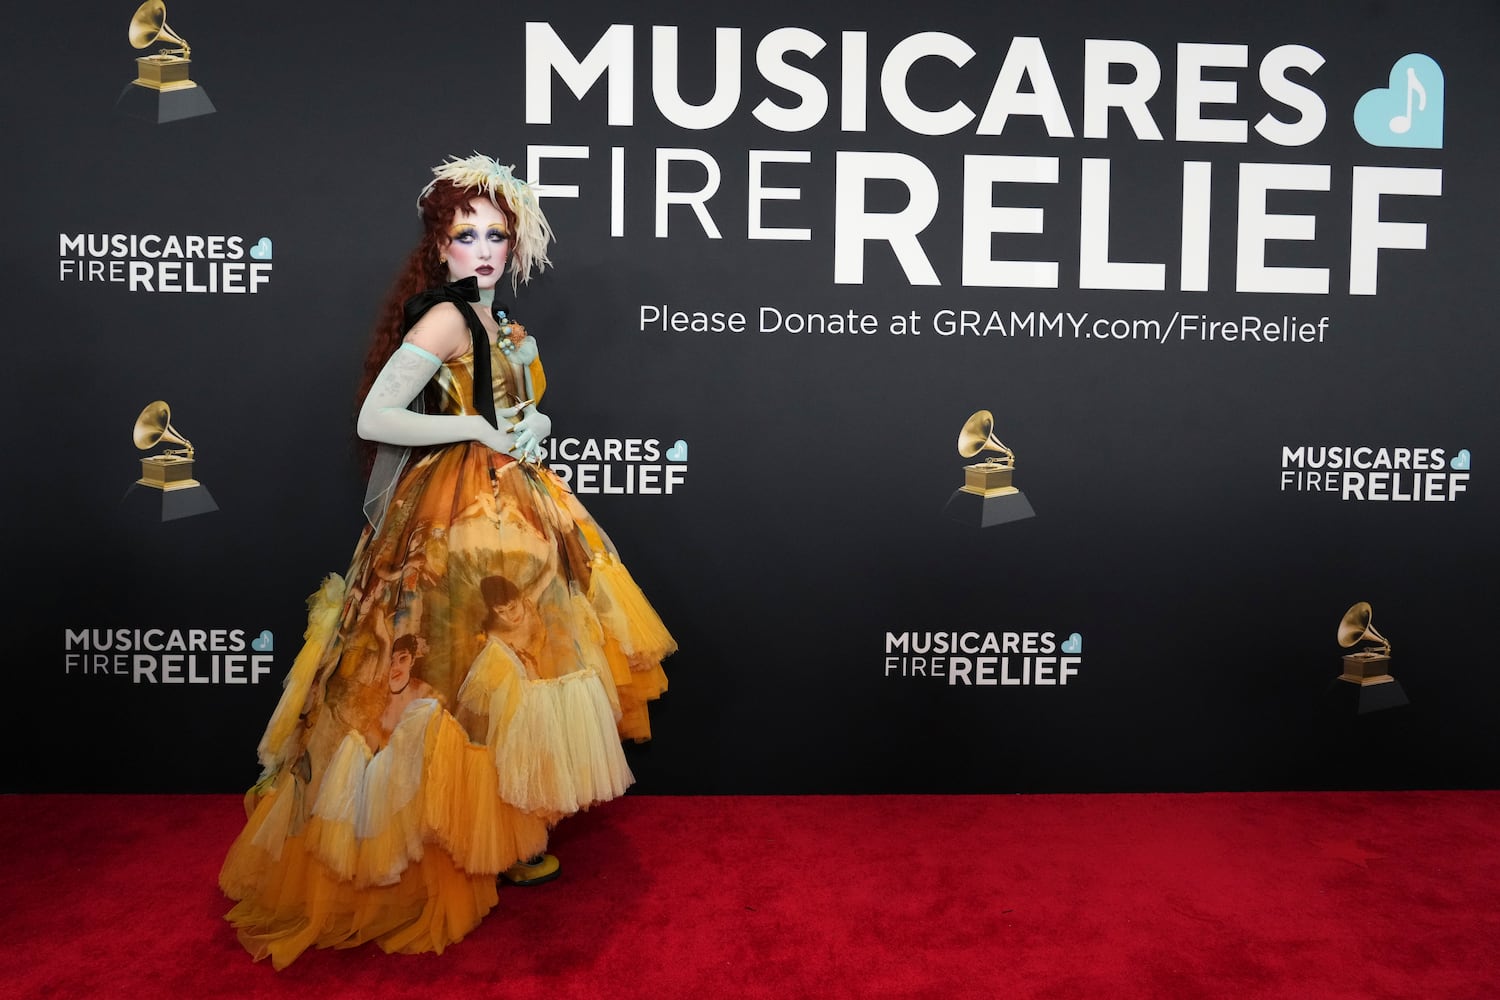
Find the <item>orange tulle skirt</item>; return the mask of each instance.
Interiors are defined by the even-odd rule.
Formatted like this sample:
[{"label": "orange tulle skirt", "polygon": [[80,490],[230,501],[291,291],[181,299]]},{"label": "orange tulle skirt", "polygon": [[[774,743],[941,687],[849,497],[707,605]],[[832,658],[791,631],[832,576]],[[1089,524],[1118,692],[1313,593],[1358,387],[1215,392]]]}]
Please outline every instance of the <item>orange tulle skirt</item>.
[{"label": "orange tulle skirt", "polygon": [[620,741],[650,738],[647,704],[667,689],[660,661],[676,648],[674,641],[597,526],[563,483],[545,469],[519,464],[471,442],[431,452],[404,475],[379,533],[367,528],[346,578],[331,575],[310,599],[307,633],[261,744],[262,779],[246,797],[247,821],[220,871],[220,887],[236,903],[227,915],[249,953],[283,968],[309,947],[349,947],[371,941],[390,952],[440,952],[469,933],[497,902],[497,873],[544,850],[550,829],[562,818],[622,794],[633,780]]}]

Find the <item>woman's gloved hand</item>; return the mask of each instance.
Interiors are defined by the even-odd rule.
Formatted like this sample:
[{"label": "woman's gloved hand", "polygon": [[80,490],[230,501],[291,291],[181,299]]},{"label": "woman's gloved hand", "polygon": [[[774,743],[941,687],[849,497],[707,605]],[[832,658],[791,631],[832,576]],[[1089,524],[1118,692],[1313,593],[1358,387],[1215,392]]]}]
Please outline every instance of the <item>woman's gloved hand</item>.
[{"label": "woman's gloved hand", "polygon": [[518,407],[510,407],[497,411],[497,417],[504,419],[520,417],[509,429],[514,438],[514,447],[510,454],[517,459],[536,459],[542,456],[542,444],[550,434],[552,425],[549,418],[529,404]]}]

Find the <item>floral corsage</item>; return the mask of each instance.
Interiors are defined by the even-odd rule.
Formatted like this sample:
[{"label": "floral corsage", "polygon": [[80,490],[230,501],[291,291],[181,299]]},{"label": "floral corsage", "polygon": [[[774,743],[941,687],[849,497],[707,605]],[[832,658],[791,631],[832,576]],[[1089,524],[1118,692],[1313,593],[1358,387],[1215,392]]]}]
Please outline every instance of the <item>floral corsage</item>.
[{"label": "floral corsage", "polygon": [[527,366],[537,359],[538,354],[535,341],[526,332],[521,324],[509,320],[507,313],[502,309],[495,309],[495,315],[500,323],[497,345],[509,361],[522,366]]}]

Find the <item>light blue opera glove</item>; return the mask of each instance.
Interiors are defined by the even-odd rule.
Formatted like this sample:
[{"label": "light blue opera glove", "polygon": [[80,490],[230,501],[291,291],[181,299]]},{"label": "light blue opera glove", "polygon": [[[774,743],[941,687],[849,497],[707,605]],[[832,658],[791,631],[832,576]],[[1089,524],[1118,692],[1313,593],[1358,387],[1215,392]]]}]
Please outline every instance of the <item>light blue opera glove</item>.
[{"label": "light blue opera glove", "polygon": [[520,413],[521,418],[510,427],[516,445],[510,453],[514,458],[536,460],[542,456],[542,444],[551,433],[551,420],[544,414],[529,405],[524,408],[510,408],[497,412],[497,416],[508,417]]}]

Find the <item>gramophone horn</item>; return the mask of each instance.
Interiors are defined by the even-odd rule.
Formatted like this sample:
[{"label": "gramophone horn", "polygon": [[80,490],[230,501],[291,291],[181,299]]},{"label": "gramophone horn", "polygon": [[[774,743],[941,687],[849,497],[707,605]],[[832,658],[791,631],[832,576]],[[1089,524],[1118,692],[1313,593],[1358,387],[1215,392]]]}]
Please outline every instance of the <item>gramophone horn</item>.
[{"label": "gramophone horn", "polygon": [[138,449],[146,450],[163,441],[183,445],[191,456],[193,449],[192,445],[170,425],[170,408],[165,401],[157,400],[147,405],[138,417],[133,430],[133,440]]},{"label": "gramophone horn", "polygon": [[1371,625],[1372,609],[1368,602],[1357,602],[1345,613],[1338,627],[1338,641],[1340,645],[1347,648],[1368,641],[1380,644],[1387,653],[1391,644]]},{"label": "gramophone horn", "polygon": [[189,47],[185,40],[173,32],[165,22],[166,10],[162,0],[145,0],[133,15],[129,29],[129,37],[131,45],[138,49],[144,48],[159,40],[179,45],[183,56],[188,57]]},{"label": "gramophone horn", "polygon": [[963,457],[972,457],[982,451],[992,434],[993,416],[988,410],[979,410],[966,421],[961,429],[958,441],[958,450]]},{"label": "gramophone horn", "polygon": [[961,429],[958,441],[958,452],[965,458],[973,457],[985,450],[998,451],[1013,461],[1014,454],[993,435],[993,414],[987,410],[980,410],[971,415]]}]

